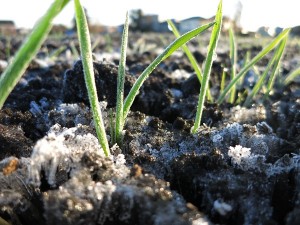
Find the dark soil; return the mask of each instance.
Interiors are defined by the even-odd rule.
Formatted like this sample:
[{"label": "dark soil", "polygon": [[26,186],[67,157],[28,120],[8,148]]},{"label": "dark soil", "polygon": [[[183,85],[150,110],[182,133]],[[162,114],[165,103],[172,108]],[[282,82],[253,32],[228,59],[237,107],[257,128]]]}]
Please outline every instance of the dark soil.
[{"label": "dark soil", "polygon": [[[39,53],[7,100],[0,114],[0,224],[106,224],[200,224],[216,224],[237,225],[241,224],[298,225],[300,220],[300,102],[299,79],[286,86],[281,86],[279,78],[269,98],[258,94],[250,108],[224,103],[220,105],[206,103],[200,130],[196,135],[189,134],[193,125],[200,86],[199,82],[188,61],[180,50],[156,68],[143,85],[133,105],[125,126],[123,146],[111,146],[112,157],[104,157],[96,137],[82,70],[82,63],[70,57],[71,42],[67,38],[60,41],[48,39]],[[118,65],[118,49],[121,39],[117,36],[112,38],[111,46],[106,45],[103,38],[95,49],[94,67],[96,84],[108,134],[109,130],[109,109],[115,108]],[[158,39],[156,34],[130,34],[125,89],[126,96],[139,75],[157,55],[162,45],[162,39]],[[223,68],[230,68],[228,40],[222,37],[219,44],[218,57],[213,64],[210,86],[213,97],[218,98]],[[283,77],[296,68],[300,54],[300,48],[291,44],[287,47],[280,74]],[[263,48],[255,40],[241,39],[238,53],[241,65],[247,50],[254,56]],[[197,60],[202,64],[205,59],[207,38],[203,40],[194,39],[190,45]],[[254,71],[249,71],[238,91],[242,93],[249,91],[257,79]],[[50,60],[50,53],[58,49],[62,44],[67,47],[57,58]],[[1,61],[8,61],[7,55],[3,54],[7,41],[4,37],[1,42]],[[13,44],[12,53],[20,42],[16,39],[8,39]],[[265,66],[263,60],[256,69],[262,72]],[[168,44],[172,39],[171,34],[165,34],[165,40]],[[241,106],[245,99],[241,97]]]}]

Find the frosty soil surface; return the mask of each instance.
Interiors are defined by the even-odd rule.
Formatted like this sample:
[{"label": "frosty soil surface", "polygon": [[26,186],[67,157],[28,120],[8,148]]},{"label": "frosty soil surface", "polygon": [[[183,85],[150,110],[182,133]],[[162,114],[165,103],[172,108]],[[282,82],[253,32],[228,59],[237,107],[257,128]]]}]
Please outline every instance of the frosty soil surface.
[{"label": "frosty soil surface", "polygon": [[[0,224],[176,224],[278,224],[297,225],[300,220],[300,104],[299,79],[284,88],[277,83],[269,99],[257,96],[250,108],[228,104],[206,104],[199,133],[195,135],[189,134],[195,115],[200,85],[189,63],[180,50],[157,68],[144,84],[132,108],[125,126],[123,147],[111,146],[112,157],[105,158],[97,141],[85,86],[81,62],[75,60],[71,52],[71,43],[77,44],[74,38],[58,40],[49,39],[7,100],[0,114]],[[113,37],[110,44],[100,37],[94,38],[99,41],[95,51],[95,79],[108,134],[109,130],[109,110],[115,106],[119,37]],[[172,40],[172,36],[160,37],[156,34],[144,35],[131,33],[127,62],[127,72],[125,82],[125,96],[139,75],[157,55],[161,48]],[[223,67],[230,68],[228,39],[224,38],[219,43],[218,57],[213,66],[210,86],[214,97],[218,97]],[[284,77],[296,67],[300,57],[299,45],[288,45],[280,73]],[[260,51],[259,41],[247,38],[242,39],[238,57],[241,61],[248,49],[253,56]],[[194,39],[190,46],[199,63],[204,63],[207,40]],[[253,71],[247,74],[244,82],[240,87],[241,93],[253,86],[256,79]],[[61,46],[67,46],[56,59],[49,56]],[[5,54],[0,54],[2,68],[8,60]],[[2,39],[0,47],[4,53],[6,39]],[[19,46],[18,40],[11,39],[12,46]],[[263,61],[257,69],[262,72],[265,66]]]}]

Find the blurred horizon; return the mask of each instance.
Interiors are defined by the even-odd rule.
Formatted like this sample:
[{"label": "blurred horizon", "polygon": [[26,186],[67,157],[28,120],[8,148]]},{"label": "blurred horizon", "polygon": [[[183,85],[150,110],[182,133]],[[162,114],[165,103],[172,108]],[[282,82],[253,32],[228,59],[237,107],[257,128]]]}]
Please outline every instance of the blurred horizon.
[{"label": "blurred horizon", "polygon": [[[145,15],[151,15],[155,14],[159,16],[159,21],[164,21],[167,19],[174,19],[179,21],[187,18],[196,17],[210,18],[215,14],[219,0],[203,1],[205,0],[185,0],[183,5],[170,0],[152,0],[152,2],[140,0],[126,0],[122,1],[116,0],[109,0],[104,3],[99,1],[87,0],[80,0],[86,9],[92,23],[110,26],[115,26],[123,24],[125,17],[126,11],[137,9],[141,9]],[[279,27],[286,28],[300,25],[300,16],[296,1],[290,0],[281,1],[263,0],[223,0],[223,14],[231,19],[238,18],[242,28],[247,31],[256,31],[260,27],[268,27],[272,28]],[[44,14],[54,0],[29,0],[25,1],[15,0],[0,0],[2,3],[0,10],[0,20],[12,20],[18,28],[32,28],[37,20]],[[73,2],[70,2],[58,17],[55,19],[54,24],[61,24],[70,27],[74,16]]]}]

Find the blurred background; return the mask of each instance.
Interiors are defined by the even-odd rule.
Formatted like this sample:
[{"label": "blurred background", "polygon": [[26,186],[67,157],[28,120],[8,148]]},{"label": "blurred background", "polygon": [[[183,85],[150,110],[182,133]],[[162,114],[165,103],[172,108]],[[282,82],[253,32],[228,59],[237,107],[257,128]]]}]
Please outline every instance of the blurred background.
[{"label": "blurred background", "polygon": [[[99,1],[95,0],[81,0],[89,17],[90,25],[96,27],[100,32],[101,28],[107,31],[117,29],[118,26],[122,25],[125,17],[126,11],[130,12],[132,23],[132,28],[140,29],[146,31],[150,30],[160,32],[164,32],[158,27],[165,27],[164,23],[166,19],[173,19],[178,25],[181,24],[181,31],[191,30],[200,24],[211,20],[216,12],[219,0],[185,0],[181,2],[172,0],[153,0],[149,1],[143,0],[126,0],[122,1],[118,0]],[[292,0],[227,0],[223,0],[224,16],[227,18],[223,21],[234,21],[234,26],[243,32],[253,32],[260,31],[273,36],[282,28],[298,26],[300,23],[299,2]],[[11,29],[19,29],[23,28],[28,29],[32,28],[35,22],[42,16],[53,1],[54,0],[0,0],[1,5],[0,10],[0,27],[7,25],[15,27]],[[55,24],[63,26],[67,29],[72,28],[73,24],[74,11],[72,2],[70,2],[60,15],[55,19]],[[139,28],[138,26],[144,26]]]}]

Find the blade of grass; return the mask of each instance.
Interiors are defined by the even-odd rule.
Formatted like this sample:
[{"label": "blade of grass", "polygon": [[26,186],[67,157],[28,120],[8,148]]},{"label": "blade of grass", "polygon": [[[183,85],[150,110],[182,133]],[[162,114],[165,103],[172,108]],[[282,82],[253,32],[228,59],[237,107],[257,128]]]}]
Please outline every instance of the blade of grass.
[{"label": "blade of grass", "polygon": [[70,43],[71,50],[73,54],[73,58],[78,59],[80,58],[80,55],[76,48],[75,44],[72,40]]},{"label": "blade of grass", "polygon": [[195,121],[194,125],[192,129],[192,133],[195,134],[198,130],[201,121],[203,110],[205,98],[205,94],[207,93],[208,82],[210,77],[211,69],[213,62],[213,58],[215,54],[216,49],[219,38],[220,33],[222,24],[222,0],[220,0],[215,18],[216,23],[214,24],[211,36],[206,59],[204,69],[203,78],[199,96],[196,115]]},{"label": "blade of grass", "polygon": [[268,96],[270,92],[273,87],[275,81],[276,75],[277,73],[278,75],[278,69],[280,64],[281,58],[282,60],[284,50],[288,39],[288,33],[284,39],[283,39],[279,45],[279,46],[275,53],[275,59],[274,66],[272,70],[270,78],[267,85],[267,91],[265,95]]},{"label": "blade of grass", "polygon": [[[288,37],[287,35],[280,43],[277,47],[273,57],[272,58],[269,62],[263,74],[257,82],[251,92],[247,97],[244,104],[243,103],[244,107],[248,107],[254,97],[262,87],[265,80],[271,69],[271,72],[271,73],[269,81],[270,84],[270,80],[274,80],[275,73],[276,73],[278,69],[279,63],[283,55],[283,52],[285,48]],[[268,95],[269,91],[268,89],[265,95]]]},{"label": "blade of grass", "polygon": [[[235,37],[233,29],[231,28],[229,31],[230,47],[230,51],[231,69],[231,81],[236,76],[236,72],[237,56],[237,51]],[[232,105],[235,101],[236,93],[236,83],[232,88],[230,94],[229,101]]]},{"label": "blade of grass", "polygon": [[110,126],[109,126],[110,128],[110,132],[111,138],[110,142],[112,146],[113,145],[116,143],[115,136],[115,123],[113,117],[113,111],[111,107],[109,110],[109,119],[110,123],[109,121]]},{"label": "blade of grass", "polygon": [[64,7],[70,0],[56,0],[49,8],[42,18],[38,22],[33,29],[31,33],[22,45],[16,54],[13,61],[6,69],[3,73],[0,78],[0,109],[2,108],[5,101],[10,93],[18,82],[28,66],[31,61],[37,53],[52,27],[52,22],[55,17],[61,12]]},{"label": "blade of grass", "polygon": [[100,37],[96,39],[91,48],[93,53],[93,51],[94,51],[97,46],[98,46],[100,42],[102,37],[100,39]]},{"label": "blade of grass", "polygon": [[271,68],[275,61],[275,57],[273,57],[269,62],[266,69],[265,69],[263,74],[262,74],[257,82],[250,93],[251,94],[248,94],[245,101],[243,105],[244,107],[248,107],[250,104],[253,98],[258,92],[262,87],[267,76]]},{"label": "blade of grass", "polygon": [[225,86],[226,76],[226,70],[228,69],[223,69],[221,81],[220,88],[220,93],[223,92]]},{"label": "blade of grass", "polygon": [[[241,68],[245,67],[250,61],[251,55],[250,49],[249,51],[248,49],[244,57],[243,62],[243,66],[242,64]],[[244,83],[245,74],[246,74],[245,72],[237,82],[238,87],[241,89],[242,88],[242,84]]]},{"label": "blade of grass", "polygon": [[[189,49],[185,43],[181,48],[182,48],[189,60],[199,80],[200,84],[202,84],[202,80],[203,78],[201,69],[197,62],[197,61],[194,56]],[[179,38],[181,35],[175,25],[171,20],[167,20],[168,25],[172,28],[172,31],[176,38]],[[207,97],[208,101],[213,102],[213,99],[210,92],[210,90],[208,87],[207,92]]]},{"label": "blade of grass", "polygon": [[126,118],[129,112],[129,110],[135,98],[138,93],[140,88],[145,80],[151,73],[161,62],[167,58],[175,51],[188,41],[201,33],[206,30],[213,25],[214,25],[214,22],[204,25],[186,33],[179,38],[178,38],[165,49],[142,73],[136,81],[130,91],[124,102],[123,120],[125,121]]},{"label": "blade of grass", "polygon": [[290,30],[290,28],[288,29],[286,29],[279,34],[272,42],[268,45],[257,55],[244,67],[226,87],[222,93],[220,95],[217,101],[218,104],[221,104],[224,100],[226,96],[231,89],[240,78],[255,64],[273,49],[277,46],[282,39],[287,35]]},{"label": "blade of grass", "polygon": [[239,92],[238,95],[238,97],[235,103],[238,105],[242,105],[241,104],[246,97],[248,93],[248,91],[246,88],[243,92]]},{"label": "blade of grass", "polygon": [[88,26],[84,10],[79,0],[74,0],[76,22],[79,41],[82,61],[85,81],[87,88],[89,100],[93,114],[94,121],[97,135],[101,146],[106,156],[109,156],[110,152],[105,130],[104,123],[103,123],[101,110],[99,104],[96,88],[93,66],[90,37],[89,33]]},{"label": "blade of grass", "polygon": [[293,71],[284,79],[283,84],[286,85],[290,84],[296,77],[300,75],[300,67],[298,68]]},{"label": "blade of grass", "polygon": [[62,52],[66,50],[67,47],[66,46],[62,46],[60,47],[52,53],[50,54],[49,58],[52,60],[56,59]]},{"label": "blade of grass", "polygon": [[122,139],[123,121],[124,123],[123,116],[123,111],[124,91],[125,70],[126,64],[126,52],[128,40],[128,28],[129,24],[128,19],[128,11],[126,14],[126,20],[125,20],[123,32],[122,37],[121,54],[118,71],[117,88],[117,94],[116,113],[116,117],[115,130],[114,135],[115,133],[115,140],[114,140],[120,147],[122,144]]}]

